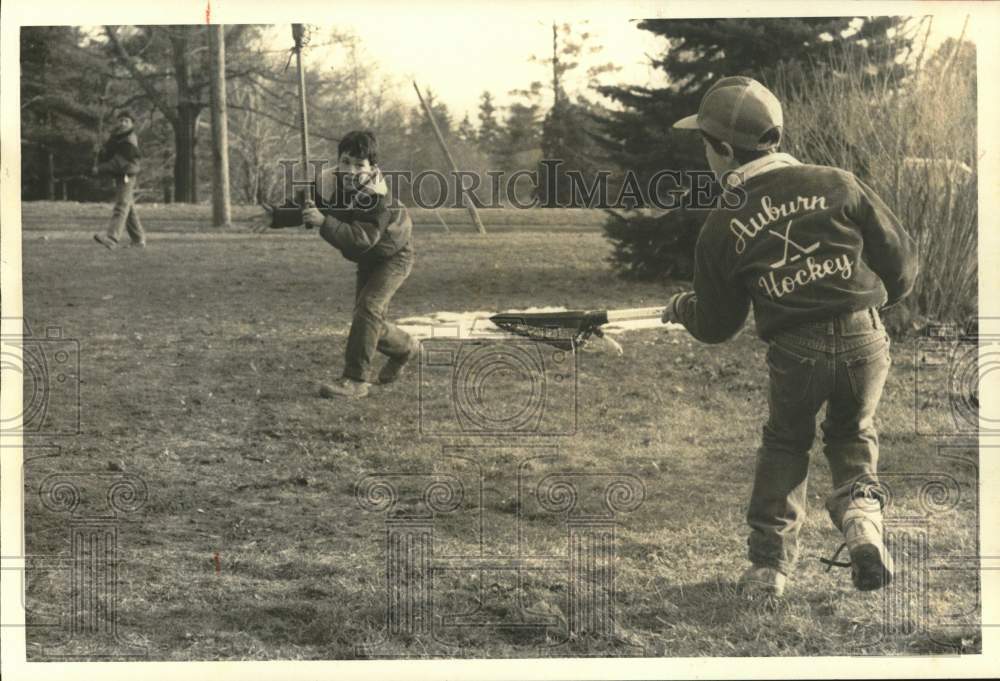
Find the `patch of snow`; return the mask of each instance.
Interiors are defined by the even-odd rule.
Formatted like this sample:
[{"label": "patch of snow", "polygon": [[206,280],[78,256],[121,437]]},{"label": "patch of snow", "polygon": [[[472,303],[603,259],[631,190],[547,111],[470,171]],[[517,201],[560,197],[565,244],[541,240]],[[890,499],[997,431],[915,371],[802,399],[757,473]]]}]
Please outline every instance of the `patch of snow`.
[{"label": "patch of snow", "polygon": [[[481,339],[510,337],[512,335],[498,328],[489,319],[497,311],[446,312],[448,311],[422,316],[407,317],[396,321],[397,325],[416,339],[439,338],[462,339]],[[683,325],[671,323],[665,325],[655,318],[613,322],[601,327],[604,332],[610,335],[618,335],[630,330],[649,329],[657,328],[667,331],[684,330]],[[533,307],[525,309],[505,310],[504,313],[531,313],[568,311],[566,307]]]}]

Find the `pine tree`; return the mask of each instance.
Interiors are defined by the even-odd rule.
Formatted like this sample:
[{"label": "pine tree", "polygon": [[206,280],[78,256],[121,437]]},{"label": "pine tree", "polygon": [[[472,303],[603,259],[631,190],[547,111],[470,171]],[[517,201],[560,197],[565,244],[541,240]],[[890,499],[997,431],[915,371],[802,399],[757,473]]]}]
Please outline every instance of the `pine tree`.
[{"label": "pine tree", "polygon": [[541,88],[540,83],[533,83],[529,90],[518,90],[511,93],[522,98],[522,101],[516,101],[507,107],[507,114],[505,118],[499,145],[495,155],[499,165],[505,171],[512,172],[523,169],[532,169],[537,158],[529,164],[524,162],[528,152],[538,152],[541,141],[539,122],[541,107],[538,100]]},{"label": "pine tree", "polygon": [[468,113],[466,113],[459,125],[457,131],[457,136],[461,141],[474,143],[477,138],[477,132],[469,117]]},{"label": "pine tree", "polygon": [[[601,154],[593,139],[592,129],[594,125],[591,114],[597,111],[597,105],[589,101],[572,81],[581,69],[580,55],[600,52],[601,46],[588,46],[590,34],[585,31],[574,33],[573,26],[567,22],[560,25],[552,23],[552,52],[550,57],[543,59],[533,56],[531,61],[544,65],[551,70],[551,90],[553,102],[542,123],[541,146],[545,164],[539,170],[540,177],[539,198],[542,206],[550,207],[575,205],[574,189],[569,174],[577,174],[588,187],[595,181]],[[618,70],[617,66],[609,63],[591,66],[586,70],[587,86],[595,88],[599,74]]]},{"label": "pine tree", "polygon": [[99,182],[89,175],[102,141],[101,119],[111,114],[111,82],[102,56],[83,48],[84,37],[77,27],[50,26],[46,27],[23,27],[20,38],[21,88],[22,193],[24,199],[53,199],[72,196],[76,200],[102,198]]},{"label": "pine tree", "polygon": [[489,91],[485,91],[481,94],[478,114],[479,124],[478,137],[477,137],[479,148],[488,155],[493,155],[498,151],[502,136],[502,129],[496,118],[497,110],[493,102],[493,97]]},{"label": "pine tree", "polygon": [[[657,89],[636,85],[597,87],[599,92],[621,104],[622,109],[592,116],[600,128],[597,138],[615,164],[638,177],[640,186],[645,189],[651,175],[664,169],[707,170],[702,141],[697,135],[671,129],[674,121],[697,111],[702,95],[712,83],[724,76],[747,75],[767,84],[772,71],[783,62],[822,63],[839,47],[865,51],[866,60],[874,69],[900,69],[906,66],[894,62],[897,52],[909,48],[910,38],[903,30],[904,17],[854,18],[850,17],[820,18],[670,20],[652,19],[640,22],[637,27],[667,39],[667,51],[652,63],[667,75],[668,86]],[[642,278],[662,276],[690,276],[695,238],[704,219],[704,212],[680,208],[658,217],[613,214],[604,230],[616,249],[612,261],[621,273]]]},{"label": "pine tree", "polygon": [[671,20],[651,19],[639,23],[638,28],[666,38],[669,47],[653,64],[667,75],[670,83],[665,88],[655,89],[634,85],[599,87],[599,92],[621,104],[625,110],[599,118],[604,144],[623,167],[633,169],[643,178],[662,168],[706,168],[701,141],[694,136],[670,130],[673,122],[697,110],[702,95],[715,80],[725,76],[746,75],[767,83],[769,71],[783,61],[822,61],[839,42],[846,41],[868,51],[879,64],[892,63],[888,52],[906,48],[906,43],[901,35],[890,41],[887,34],[890,29],[899,29],[903,17],[854,18],[850,17],[813,18]]}]

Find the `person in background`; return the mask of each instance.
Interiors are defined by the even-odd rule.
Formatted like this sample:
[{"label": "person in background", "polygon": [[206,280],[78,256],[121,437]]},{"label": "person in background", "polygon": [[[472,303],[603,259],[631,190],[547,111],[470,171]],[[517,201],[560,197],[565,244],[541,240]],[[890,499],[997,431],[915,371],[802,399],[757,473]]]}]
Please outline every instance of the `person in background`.
[{"label": "person in background", "polygon": [[117,123],[116,128],[104,145],[93,170],[95,174],[112,178],[115,185],[115,200],[111,219],[105,234],[98,233],[93,236],[95,241],[110,250],[114,250],[120,247],[123,234],[127,231],[129,238],[128,246],[143,248],[146,246],[145,234],[135,206],[136,179],[140,169],[140,155],[137,136],[134,130],[134,118],[129,111],[121,111],[116,115]]}]

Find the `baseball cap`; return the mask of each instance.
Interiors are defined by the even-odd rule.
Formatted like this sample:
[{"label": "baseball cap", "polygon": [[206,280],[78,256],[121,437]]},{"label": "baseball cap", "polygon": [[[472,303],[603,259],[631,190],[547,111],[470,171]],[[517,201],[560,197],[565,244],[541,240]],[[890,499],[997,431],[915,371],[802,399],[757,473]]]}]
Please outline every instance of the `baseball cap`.
[{"label": "baseball cap", "polygon": [[781,104],[773,93],[756,80],[748,77],[735,76],[722,78],[711,86],[702,98],[698,113],[679,120],[672,126],[679,129],[700,130],[735,147],[750,150],[763,150],[776,146],[780,140],[780,135],[764,140],[765,133],[776,127],[780,129],[784,125]]}]

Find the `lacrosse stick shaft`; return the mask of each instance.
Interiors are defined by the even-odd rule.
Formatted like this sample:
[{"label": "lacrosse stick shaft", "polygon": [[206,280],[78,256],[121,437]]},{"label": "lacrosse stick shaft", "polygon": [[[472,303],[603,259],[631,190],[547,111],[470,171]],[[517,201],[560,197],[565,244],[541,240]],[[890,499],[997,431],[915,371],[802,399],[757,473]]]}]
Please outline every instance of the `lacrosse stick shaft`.
[{"label": "lacrosse stick shaft", "polygon": [[656,318],[657,319],[661,318],[666,307],[650,307],[648,308],[638,308],[619,310],[607,310],[607,317],[608,323],[612,323],[620,321],[625,321]]},{"label": "lacrosse stick shaft", "polygon": [[[292,30],[294,39],[298,79],[299,109],[299,115],[301,146],[301,153],[304,175],[309,176],[309,158],[308,125],[305,83],[302,56],[304,29],[303,24],[292,24]],[[316,197],[307,197],[311,200]]]}]

